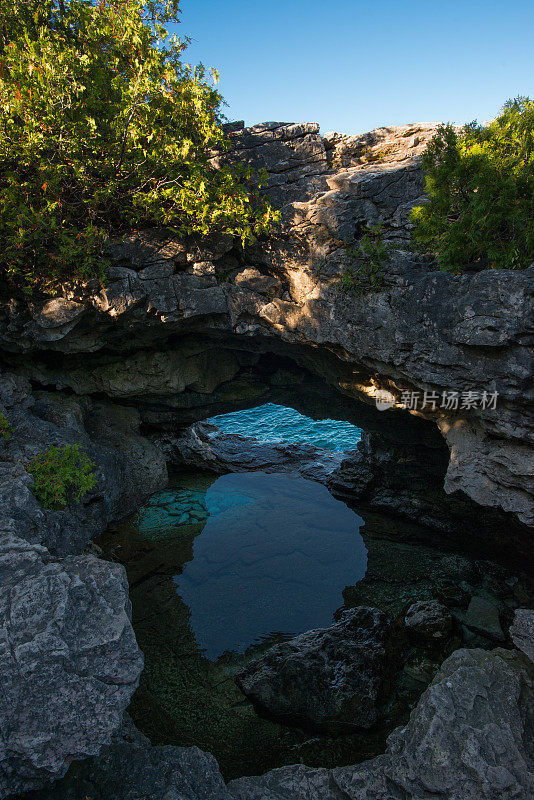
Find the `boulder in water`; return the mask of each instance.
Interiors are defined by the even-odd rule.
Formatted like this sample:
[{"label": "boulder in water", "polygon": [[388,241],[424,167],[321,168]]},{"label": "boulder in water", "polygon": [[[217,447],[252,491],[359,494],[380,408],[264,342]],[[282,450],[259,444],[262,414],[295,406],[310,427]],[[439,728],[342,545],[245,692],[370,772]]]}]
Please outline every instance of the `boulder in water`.
[{"label": "boulder in water", "polygon": [[307,728],[333,734],[370,727],[379,719],[381,702],[387,697],[398,664],[402,642],[399,632],[384,613],[374,608],[362,606],[345,612],[340,622],[328,628],[308,631],[287,642],[272,647],[260,658],[249,663],[236,676],[237,685],[252,702],[258,711]]}]

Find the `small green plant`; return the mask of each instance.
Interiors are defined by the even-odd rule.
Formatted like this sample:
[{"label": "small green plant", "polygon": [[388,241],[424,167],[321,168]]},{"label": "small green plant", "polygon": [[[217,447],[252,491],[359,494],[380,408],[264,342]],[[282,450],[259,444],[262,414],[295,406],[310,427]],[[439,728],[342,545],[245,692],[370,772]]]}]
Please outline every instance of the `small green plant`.
[{"label": "small green plant", "polygon": [[32,459],[26,468],[35,480],[31,490],[44,507],[50,509],[64,509],[71,500],[80,501],[82,497],[96,485],[97,479],[95,472],[96,465],[78,445],[52,446]]},{"label": "small green plant", "polygon": [[340,286],[342,290],[352,292],[361,296],[370,292],[379,292],[384,290],[386,285],[384,271],[384,266],[390,259],[388,248],[383,239],[383,233],[381,224],[374,226],[368,226],[357,247],[347,248],[347,254],[357,262],[342,273]]},{"label": "small green plant", "polygon": [[231,275],[234,270],[234,267],[227,268],[221,269],[216,272],[216,279],[219,284],[225,283],[229,281]]},{"label": "small green plant", "polygon": [[468,264],[483,269],[524,269],[534,260],[534,101],[522,96],[506,103],[500,116],[489,125],[481,126],[474,122],[459,131],[450,124],[440,126],[423,156],[423,166],[428,203],[414,208],[410,214],[414,223],[413,238],[415,247],[420,251],[435,254],[441,269],[460,273]]},{"label": "small green plant", "polygon": [[12,428],[5,414],[0,413],[0,436],[4,441],[8,441],[10,437],[12,432]]}]

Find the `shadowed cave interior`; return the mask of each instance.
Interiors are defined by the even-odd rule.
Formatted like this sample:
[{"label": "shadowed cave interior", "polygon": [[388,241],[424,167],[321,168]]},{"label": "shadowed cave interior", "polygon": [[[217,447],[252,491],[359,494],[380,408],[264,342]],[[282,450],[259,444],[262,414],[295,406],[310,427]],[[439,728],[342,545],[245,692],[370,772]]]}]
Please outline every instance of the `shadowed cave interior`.
[{"label": "shadowed cave interior", "polygon": [[[236,378],[205,400],[206,418],[275,403],[315,419],[343,420],[363,429],[361,450],[373,465],[372,479],[356,499],[345,485],[324,487],[304,479],[254,470],[242,474],[220,467],[213,471],[200,462],[194,467],[180,461],[179,447],[169,445],[171,476],[168,488],[152,497],[134,516],[111,528],[98,540],[104,556],[123,563],[128,571],[135,633],[145,656],[145,669],[129,710],[138,728],[155,744],[197,745],[215,755],[226,778],[257,774],[274,767],[297,762],[328,767],[361,761],[383,752],[387,735],[404,722],[446,655],[459,647],[492,647],[505,642],[497,630],[485,630],[466,618],[471,597],[482,597],[496,609],[501,630],[507,631],[518,599],[532,597],[533,587],[519,553],[526,542],[522,526],[505,513],[482,508],[460,493],[445,495],[442,485],[450,453],[433,423],[403,413],[379,412],[370,405],[343,395],[319,377],[289,358],[267,352],[242,369]],[[412,602],[439,599],[454,615],[455,623],[449,635],[435,645],[409,642],[378,721],[372,728],[334,736],[313,732],[293,723],[271,719],[243,696],[233,681],[238,670],[272,646],[308,629],[332,624],[344,610],[363,605],[378,607],[399,623]],[[176,428],[176,414],[145,398],[141,407],[145,433],[172,444],[184,433]],[[181,397],[180,416],[191,423],[199,421],[199,406]],[[321,531],[320,517],[345,520],[325,547],[326,520]],[[319,564],[330,563],[335,578],[323,592]],[[502,525],[509,526],[509,551],[503,549]],[[310,598],[316,598],[320,614],[314,618]],[[243,548],[253,550],[253,559],[243,558]],[[266,563],[275,575],[267,575]]]}]

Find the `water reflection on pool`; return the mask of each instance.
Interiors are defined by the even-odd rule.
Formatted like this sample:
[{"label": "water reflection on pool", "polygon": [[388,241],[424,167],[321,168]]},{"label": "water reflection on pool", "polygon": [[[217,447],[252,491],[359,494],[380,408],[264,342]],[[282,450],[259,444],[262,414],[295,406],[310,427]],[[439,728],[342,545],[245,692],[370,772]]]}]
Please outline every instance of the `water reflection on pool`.
[{"label": "water reflection on pool", "polygon": [[249,646],[275,634],[291,636],[306,630],[331,624],[333,612],[343,604],[342,592],[346,585],[353,585],[363,578],[367,563],[367,550],[358,529],[364,521],[343,503],[334,499],[324,486],[301,478],[256,472],[226,475],[215,481],[207,491],[205,503],[209,516],[201,533],[194,539],[193,558],[175,578],[178,593],[190,609],[190,622],[198,644],[210,659],[216,659],[225,651],[243,652]]}]

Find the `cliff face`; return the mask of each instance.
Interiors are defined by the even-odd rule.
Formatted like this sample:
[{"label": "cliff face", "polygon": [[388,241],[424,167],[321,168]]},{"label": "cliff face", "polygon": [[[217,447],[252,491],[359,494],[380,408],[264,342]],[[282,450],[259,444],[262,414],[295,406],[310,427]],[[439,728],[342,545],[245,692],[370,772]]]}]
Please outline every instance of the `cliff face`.
[{"label": "cliff face", "polygon": [[[532,302],[534,267],[525,272],[493,271],[452,275],[436,271],[434,264],[409,251],[409,211],[423,196],[419,157],[434,129],[431,125],[379,129],[363,136],[319,135],[318,125],[269,123],[228,133],[234,144],[233,157],[269,171],[269,194],[283,210],[283,226],[276,236],[244,251],[228,236],[178,242],[166,231],[148,231],[111,244],[111,280],[106,289],[80,297],[67,290],[66,296],[35,303],[4,301],[0,313],[0,337],[6,362],[14,370],[47,387],[71,389],[79,395],[99,395],[137,407],[143,421],[154,426],[181,426],[206,417],[212,411],[254,405],[265,394],[258,354],[269,354],[326,381],[332,388],[355,400],[353,416],[367,418],[361,404],[373,404],[378,390],[389,390],[398,401],[375,425],[391,425],[384,418],[395,415],[395,427],[405,428],[408,413],[434,421],[451,452],[444,484],[446,492],[461,490],[480,505],[499,507],[534,525],[532,423],[529,406],[532,400]],[[359,263],[354,250],[367,226],[381,225],[391,258],[384,264],[385,290],[360,296],[342,289],[342,276]],[[403,391],[418,393],[418,408],[407,411],[399,407]],[[458,408],[442,406],[443,392],[459,393]],[[496,407],[482,407],[481,393],[498,393]],[[476,392],[479,400],[469,403],[467,392]],[[425,391],[430,401],[422,408]]]},{"label": "cliff face", "polygon": [[[192,753],[198,761],[199,796],[208,797],[207,768],[196,752],[117,741],[106,749],[138,680],[143,661],[131,630],[126,582],[120,567],[81,553],[88,540],[164,484],[178,430],[215,413],[273,401],[292,405],[307,414],[348,419],[366,429],[367,451],[338,478],[337,490],[355,495],[357,485],[379,507],[393,508],[445,531],[471,529],[478,504],[495,510],[495,536],[522,554],[531,541],[524,524],[534,524],[532,422],[532,301],[534,270],[447,275],[409,250],[409,209],[423,197],[419,157],[434,128],[421,126],[381,129],[362,136],[319,135],[318,126],[270,123],[249,129],[232,128],[233,156],[269,171],[269,194],[282,207],[283,225],[275,237],[244,250],[228,236],[177,242],[167,230],[146,231],[110,244],[110,284],[104,289],[89,284],[81,295],[66,287],[64,295],[41,302],[7,298],[0,301],[0,412],[6,411],[15,434],[0,450],[0,660],[10,682],[0,712],[0,798],[62,776],[71,760],[102,752],[112,766],[119,758],[121,775],[130,775],[130,750],[138,748],[158,773],[158,757],[180,763]],[[31,493],[24,463],[47,444],[80,441],[98,465],[99,484],[77,509],[60,512],[43,511]],[[480,731],[509,717],[523,722],[518,677],[514,696],[500,694],[509,666],[501,657],[477,656],[455,679],[461,698],[450,699],[467,729]],[[414,787],[397,770],[406,762],[416,777],[426,759],[426,747],[413,739],[420,717],[432,728],[434,693],[450,689],[444,677],[418,709],[419,717],[391,743],[387,756],[368,764],[380,792],[392,782],[414,797],[426,796],[428,785]],[[358,266],[355,249],[367,226],[380,223],[389,249],[384,290],[360,296],[341,288],[344,273]],[[501,792],[473,772],[468,794],[498,798],[530,796],[531,775],[523,765]],[[288,791],[323,796],[323,779],[333,786],[331,774],[290,768]],[[497,407],[475,407],[441,408],[442,393],[498,392]],[[233,797],[287,797],[260,780],[232,786]],[[442,745],[446,763],[458,764],[464,733],[459,727]],[[352,781],[370,783],[367,771],[354,770],[336,776],[335,797]],[[474,697],[483,686],[484,708],[462,707],[466,679]],[[393,393],[397,403],[386,411],[377,410],[374,399],[381,389]],[[401,408],[402,391],[419,393],[418,408]],[[443,796],[459,799],[468,778],[459,773],[458,787]],[[481,776],[496,757],[490,751],[476,763]],[[506,751],[523,750],[523,729]],[[213,797],[225,796],[219,776],[215,773]],[[420,407],[424,393],[436,400]]]}]

